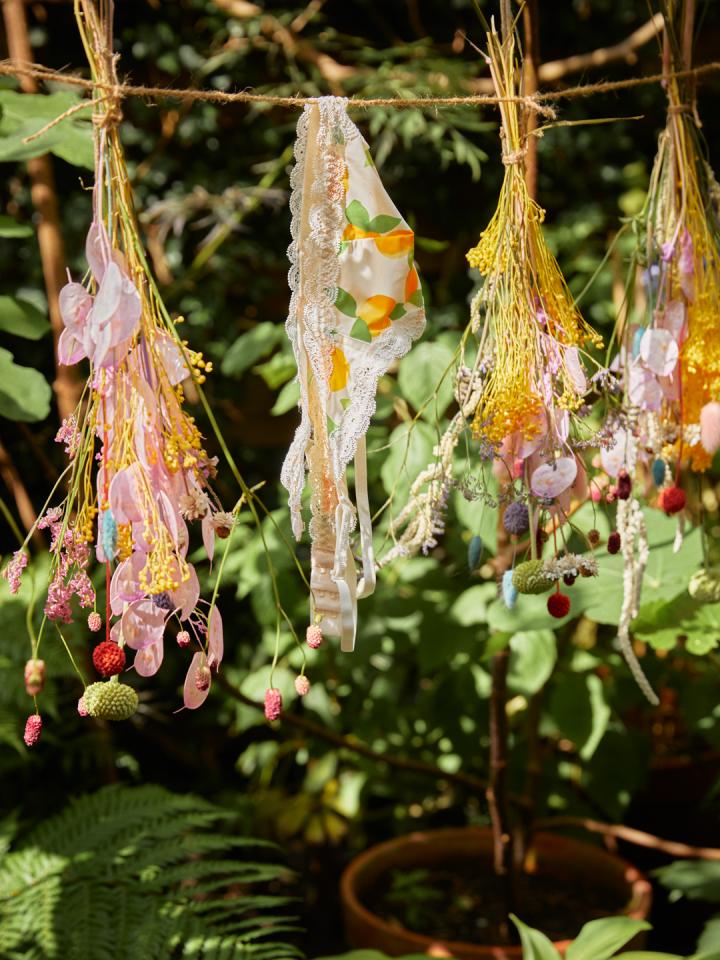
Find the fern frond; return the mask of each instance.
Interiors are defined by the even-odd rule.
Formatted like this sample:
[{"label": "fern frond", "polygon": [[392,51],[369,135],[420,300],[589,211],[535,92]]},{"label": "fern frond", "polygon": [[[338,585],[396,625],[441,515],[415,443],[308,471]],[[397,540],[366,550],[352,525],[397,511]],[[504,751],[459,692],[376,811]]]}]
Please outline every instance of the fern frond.
[{"label": "fern frond", "polygon": [[[277,940],[300,931],[287,908],[296,898],[257,891],[257,884],[287,882],[290,872],[270,859],[277,851],[272,845],[224,832],[233,815],[197,797],[176,795],[156,786],[129,787],[113,786],[71,802],[65,810],[33,830],[26,839],[4,855],[0,846],[0,956],[5,960],[124,960],[132,956],[148,960],[176,960],[179,956],[204,960],[295,960],[303,956],[297,947]],[[239,855],[252,851],[252,860],[242,860]]]}]

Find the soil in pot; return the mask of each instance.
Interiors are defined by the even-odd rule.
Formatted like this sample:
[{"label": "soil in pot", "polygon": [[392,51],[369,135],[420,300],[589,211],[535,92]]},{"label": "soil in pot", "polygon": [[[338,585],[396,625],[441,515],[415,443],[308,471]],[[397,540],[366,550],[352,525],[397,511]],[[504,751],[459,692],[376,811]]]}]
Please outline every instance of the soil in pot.
[{"label": "soil in pot", "polygon": [[[492,874],[471,862],[454,860],[424,868],[392,870],[379,879],[376,886],[362,896],[363,905],[391,925],[400,926],[415,933],[440,939],[480,944],[503,943],[502,931],[506,916],[506,908],[498,882]],[[525,874],[518,877],[516,911],[527,925],[540,928],[552,941],[571,939],[585,922],[621,911],[626,904],[619,899],[613,901],[612,892],[574,880],[572,887],[558,878],[546,875]]]}]

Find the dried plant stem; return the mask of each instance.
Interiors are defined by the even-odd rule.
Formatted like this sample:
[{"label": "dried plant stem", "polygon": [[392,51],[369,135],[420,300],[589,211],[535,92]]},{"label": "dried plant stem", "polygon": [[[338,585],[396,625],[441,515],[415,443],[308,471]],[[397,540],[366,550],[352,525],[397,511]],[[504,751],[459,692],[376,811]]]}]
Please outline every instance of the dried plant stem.
[{"label": "dried plant stem", "polygon": [[492,681],[490,703],[490,777],[486,793],[493,833],[493,856],[495,873],[502,885],[505,917],[501,930],[507,942],[510,938],[510,928],[508,915],[515,910],[513,847],[513,834],[509,811],[509,799],[507,789],[508,737],[506,703],[509,650],[506,648],[493,655],[491,670]]},{"label": "dried plant stem", "polygon": [[[48,301],[50,319],[55,347],[64,327],[59,311],[58,294],[66,280],[64,271],[66,263],[52,163],[48,154],[27,160],[27,169],[31,184],[31,199],[38,216],[37,236]],[[33,61],[23,0],[3,0],[2,7],[9,54],[14,60]],[[61,420],[71,416],[79,401],[82,385],[74,367],[60,365],[56,360],[56,374],[53,387]],[[35,78],[24,73],[20,78],[20,86],[26,93],[36,93],[39,88]]]},{"label": "dried plant stem", "polygon": [[8,453],[0,442],[0,476],[14,499],[18,515],[26,531],[33,531],[33,541],[41,548],[45,545],[40,531],[33,529],[37,519],[37,515],[21,477]]}]

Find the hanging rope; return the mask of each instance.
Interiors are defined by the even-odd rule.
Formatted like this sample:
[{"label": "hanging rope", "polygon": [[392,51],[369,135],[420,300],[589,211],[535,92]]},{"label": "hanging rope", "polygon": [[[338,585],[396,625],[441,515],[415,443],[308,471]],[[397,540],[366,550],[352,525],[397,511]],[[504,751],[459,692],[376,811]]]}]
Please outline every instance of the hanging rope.
[{"label": "hanging rope", "polygon": [[[348,97],[348,109],[384,106],[400,109],[414,108],[497,105],[506,102],[517,103],[553,120],[556,114],[549,103],[567,99],[574,99],[647,85],[667,82],[668,78],[697,78],[720,71],[720,61],[714,61],[689,70],[678,71],[668,74],[660,73],[615,81],[608,81],[543,92],[536,95],[504,98],[484,94],[442,97],[431,96],[412,98],[398,97],[376,98]],[[190,103],[195,102],[266,104],[270,106],[297,108],[316,101],[317,97],[295,96],[281,96],[243,91],[227,92],[202,89],[181,89],[135,85],[126,83],[106,84],[65,73],[40,65],[17,60],[7,59],[0,61],[0,76],[31,77],[46,82],[61,83],[92,91],[101,90],[113,103],[128,98],[171,99]]]}]

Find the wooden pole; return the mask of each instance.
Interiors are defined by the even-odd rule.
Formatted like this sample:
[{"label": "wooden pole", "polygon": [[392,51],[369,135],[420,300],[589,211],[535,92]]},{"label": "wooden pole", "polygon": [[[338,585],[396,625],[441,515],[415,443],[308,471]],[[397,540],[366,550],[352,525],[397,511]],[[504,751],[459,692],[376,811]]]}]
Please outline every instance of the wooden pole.
[{"label": "wooden pole", "polygon": [[[540,62],[538,0],[525,0],[522,13],[524,49],[523,53],[524,79],[523,95],[532,96],[538,92],[538,70]],[[537,200],[538,190],[538,138],[532,134],[537,126],[537,115],[536,111],[526,110],[525,117],[526,151],[525,160],[525,179],[528,192],[532,199]]]},{"label": "wooden pole", "polygon": [[[71,415],[79,402],[82,386],[74,368],[57,363],[57,341],[63,329],[58,303],[59,291],[66,282],[65,269],[66,262],[51,158],[47,154],[26,161],[31,185],[31,199],[37,214],[37,236],[48,301],[50,321],[54,338],[55,379],[53,384],[59,415],[62,420]],[[33,63],[33,54],[29,39],[27,19],[23,0],[2,0],[2,9],[7,38],[8,51],[11,58]],[[38,92],[37,82],[32,78],[25,76],[20,79],[21,89],[28,93]]]}]

